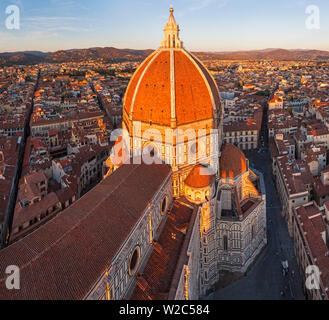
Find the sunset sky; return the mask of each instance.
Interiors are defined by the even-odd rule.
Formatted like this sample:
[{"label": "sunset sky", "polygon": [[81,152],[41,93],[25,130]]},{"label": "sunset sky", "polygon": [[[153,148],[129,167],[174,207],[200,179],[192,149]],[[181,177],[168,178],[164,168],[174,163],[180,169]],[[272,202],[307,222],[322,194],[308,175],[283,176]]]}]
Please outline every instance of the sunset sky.
[{"label": "sunset sky", "polygon": [[[162,29],[168,18],[170,4],[174,6],[176,20],[179,24],[181,29],[181,37],[187,49],[198,51],[229,51],[274,48],[301,49],[318,49],[329,50],[329,0],[323,0],[248,0],[104,0],[0,0],[0,52],[9,51],[31,50],[52,51],[64,49],[112,46],[119,48],[148,49],[157,49],[163,37]],[[5,10],[7,6],[15,3],[20,9],[20,30],[6,30],[5,25],[6,15]],[[320,30],[308,30],[304,24],[307,16],[305,12],[307,5],[317,5],[320,10]]]}]

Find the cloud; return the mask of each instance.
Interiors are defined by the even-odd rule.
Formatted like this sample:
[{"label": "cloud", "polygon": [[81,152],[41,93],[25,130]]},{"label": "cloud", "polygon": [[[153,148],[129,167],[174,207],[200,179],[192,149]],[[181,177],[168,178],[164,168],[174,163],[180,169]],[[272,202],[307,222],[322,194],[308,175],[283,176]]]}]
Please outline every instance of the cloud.
[{"label": "cloud", "polygon": [[197,11],[207,7],[213,3],[214,3],[215,0],[202,0],[200,1],[194,1],[195,3],[188,9],[192,11]]},{"label": "cloud", "polygon": [[226,6],[230,0],[194,0],[196,1],[191,1],[193,2],[192,6],[188,9],[191,11],[197,11],[203,9],[212,5],[216,5],[216,7],[220,8]]},{"label": "cloud", "polygon": [[40,31],[35,31],[24,33],[0,32],[0,52],[11,51],[37,50],[42,49],[48,52],[47,45],[43,48],[43,44],[45,44],[49,41],[52,43],[57,40],[60,39],[60,35],[56,32],[50,32],[44,30]]},{"label": "cloud", "polygon": [[79,18],[75,17],[32,17],[24,19],[28,21],[40,22],[49,21],[47,22],[56,21],[69,21],[76,20],[74,21],[80,20]]},{"label": "cloud", "polygon": [[37,16],[33,17],[25,18],[22,23],[21,27],[23,30],[36,32],[40,31],[51,32],[86,32],[91,31],[91,28],[86,28],[86,21],[93,22],[94,20],[89,18],[85,19],[80,18],[76,17],[48,17]]},{"label": "cloud", "polygon": [[56,31],[61,31],[78,32],[90,32],[94,30],[96,30],[95,29],[79,27],[70,27],[60,26],[62,27],[50,28],[48,30],[49,32]]},{"label": "cloud", "polygon": [[31,41],[39,40],[41,38],[47,39],[52,38],[59,38],[60,36],[59,34],[55,32],[41,31],[33,31],[35,32],[28,33],[26,36],[26,40]]},{"label": "cloud", "polygon": [[89,8],[81,3],[81,1],[67,0],[51,0],[51,3],[55,5],[64,9],[68,9],[68,10],[72,9],[72,8],[76,10],[78,9],[85,10],[85,11],[90,9]]},{"label": "cloud", "polygon": [[137,1],[138,5],[149,6],[153,6],[151,5],[155,4],[150,1],[138,1],[138,3]]}]

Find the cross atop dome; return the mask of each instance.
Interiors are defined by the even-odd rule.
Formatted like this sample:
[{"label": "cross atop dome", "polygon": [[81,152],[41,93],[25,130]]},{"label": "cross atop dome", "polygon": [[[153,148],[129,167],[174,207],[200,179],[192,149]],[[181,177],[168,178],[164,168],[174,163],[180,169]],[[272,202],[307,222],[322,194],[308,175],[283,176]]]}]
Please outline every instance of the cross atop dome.
[{"label": "cross atop dome", "polygon": [[172,6],[170,9],[170,15],[167,23],[164,28],[165,37],[164,41],[161,42],[161,48],[180,48],[184,47],[182,42],[179,38],[179,32],[180,30],[178,25],[175,20],[175,19],[173,14],[174,10]]}]

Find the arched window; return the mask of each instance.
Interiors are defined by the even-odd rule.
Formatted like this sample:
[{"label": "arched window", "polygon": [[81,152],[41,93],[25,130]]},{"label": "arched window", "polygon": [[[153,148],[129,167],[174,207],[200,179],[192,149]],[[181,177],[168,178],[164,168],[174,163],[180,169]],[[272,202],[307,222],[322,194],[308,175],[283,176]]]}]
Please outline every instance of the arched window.
[{"label": "arched window", "polygon": [[228,237],[225,235],[223,238],[223,243],[224,251],[228,251]]},{"label": "arched window", "polygon": [[255,227],[256,226],[252,225],[251,230],[251,239],[253,240],[255,237]]}]

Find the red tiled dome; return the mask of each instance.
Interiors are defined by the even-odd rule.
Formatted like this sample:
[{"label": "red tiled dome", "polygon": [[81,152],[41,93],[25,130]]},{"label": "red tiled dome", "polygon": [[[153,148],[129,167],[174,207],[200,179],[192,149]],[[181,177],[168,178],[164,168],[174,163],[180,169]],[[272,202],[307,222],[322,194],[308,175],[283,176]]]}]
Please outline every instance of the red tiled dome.
[{"label": "red tiled dome", "polygon": [[201,165],[196,165],[192,170],[186,179],[185,182],[186,185],[193,188],[203,188],[208,186],[212,183],[215,178],[215,176],[211,174],[211,173],[208,168],[205,167]]},{"label": "red tiled dome", "polygon": [[162,48],[152,53],[142,64],[137,70],[131,80],[127,89],[124,101],[124,114],[131,116],[133,121],[139,121],[161,125],[170,126],[172,116],[176,116],[177,126],[203,120],[214,118],[214,110],[220,110],[220,99],[217,86],[210,74],[200,61],[183,49],[168,49]]},{"label": "red tiled dome", "polygon": [[227,143],[226,142],[223,146],[221,151],[220,166],[221,177],[224,178],[234,178],[247,170],[246,159],[246,158],[243,152],[237,147],[231,144]]}]

